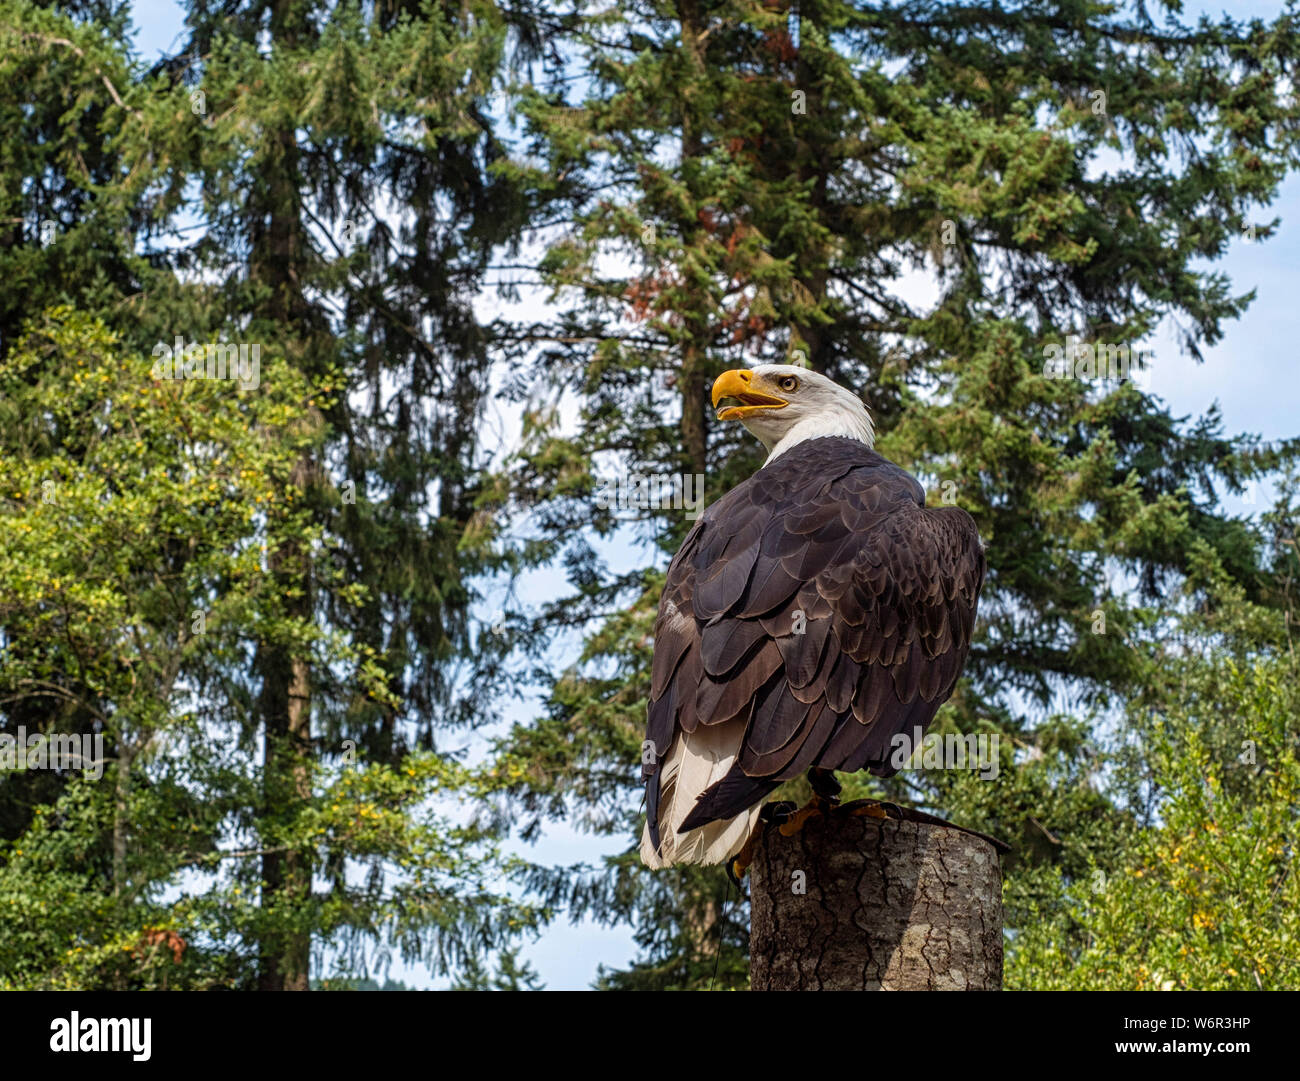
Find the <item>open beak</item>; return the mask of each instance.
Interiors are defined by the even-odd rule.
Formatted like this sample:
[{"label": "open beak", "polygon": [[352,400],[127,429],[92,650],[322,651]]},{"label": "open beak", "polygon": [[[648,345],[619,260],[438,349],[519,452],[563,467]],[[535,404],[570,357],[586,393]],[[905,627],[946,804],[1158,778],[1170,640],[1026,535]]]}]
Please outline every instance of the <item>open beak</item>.
[{"label": "open beak", "polygon": [[725,372],[716,379],[712,387],[712,403],[717,412],[717,419],[721,421],[741,420],[761,410],[782,408],[789,404],[787,400],[757,389],[754,373],[744,368]]}]

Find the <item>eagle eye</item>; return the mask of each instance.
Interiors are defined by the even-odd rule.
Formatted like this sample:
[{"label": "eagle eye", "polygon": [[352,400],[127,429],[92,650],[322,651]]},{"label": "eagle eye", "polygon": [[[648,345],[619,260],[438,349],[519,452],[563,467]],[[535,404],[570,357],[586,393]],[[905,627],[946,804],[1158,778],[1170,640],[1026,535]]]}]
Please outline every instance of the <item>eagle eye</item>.
[{"label": "eagle eye", "polygon": [[791,376],[787,376],[780,379],[778,384],[781,389],[787,392],[792,392],[798,388],[798,381],[796,377]]}]

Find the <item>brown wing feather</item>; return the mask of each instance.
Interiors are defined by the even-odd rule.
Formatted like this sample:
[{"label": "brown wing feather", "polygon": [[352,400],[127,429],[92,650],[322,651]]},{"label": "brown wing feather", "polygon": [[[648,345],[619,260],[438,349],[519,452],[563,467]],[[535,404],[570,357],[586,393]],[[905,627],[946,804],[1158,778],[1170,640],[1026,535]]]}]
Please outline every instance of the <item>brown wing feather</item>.
[{"label": "brown wing feather", "polygon": [[785,453],[706,510],[670,566],[657,624],[647,735],[659,758],[645,767],[652,841],[658,846],[657,767],[677,731],[747,716],[739,757],[730,774],[703,795],[681,830],[740,813],[781,782],[814,766],[891,775],[890,751],[896,734],[926,727],[952,692],[968,654],[985,563],[975,523],[958,508],[925,508],[923,490],[911,476],[859,442],[833,437],[808,441]]}]

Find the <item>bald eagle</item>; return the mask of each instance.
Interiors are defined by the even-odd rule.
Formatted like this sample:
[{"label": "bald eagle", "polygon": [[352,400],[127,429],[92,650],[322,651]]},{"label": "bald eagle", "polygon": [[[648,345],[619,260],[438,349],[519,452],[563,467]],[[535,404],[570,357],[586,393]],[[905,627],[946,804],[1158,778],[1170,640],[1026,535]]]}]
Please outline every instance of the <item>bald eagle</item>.
[{"label": "bald eagle", "polygon": [[770,452],[762,468],[703,512],[670,565],[656,621],[644,760],[647,818],[640,846],[641,859],[653,869],[681,863],[742,865],[731,862],[755,832],[764,796],[807,769],[817,794],[832,799],[838,788],[831,771],[868,771],[884,778],[896,772],[894,738],[923,732],[954,688],[968,653],[986,563],[976,524],[958,507],[926,508],[924,489],[911,475],[873,450],[873,422],[859,397],[819,373],[786,364],[723,372],[711,389],[719,421],[739,420]]}]

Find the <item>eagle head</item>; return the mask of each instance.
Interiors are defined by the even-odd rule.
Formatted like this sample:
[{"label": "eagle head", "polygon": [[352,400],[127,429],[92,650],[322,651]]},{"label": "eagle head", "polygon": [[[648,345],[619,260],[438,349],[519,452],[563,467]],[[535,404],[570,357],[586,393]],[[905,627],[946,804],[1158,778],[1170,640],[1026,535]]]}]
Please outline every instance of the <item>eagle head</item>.
[{"label": "eagle head", "polygon": [[821,374],[799,366],[771,364],[752,368],[726,371],[715,380],[712,389],[712,400],[719,421],[739,420],[769,451],[768,463],[802,440],[824,436],[844,436],[857,439],[871,446],[874,440],[874,429],[867,408],[855,394]]}]

